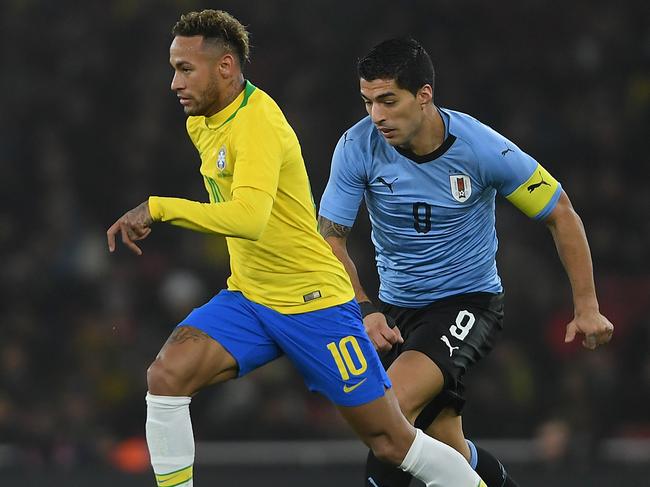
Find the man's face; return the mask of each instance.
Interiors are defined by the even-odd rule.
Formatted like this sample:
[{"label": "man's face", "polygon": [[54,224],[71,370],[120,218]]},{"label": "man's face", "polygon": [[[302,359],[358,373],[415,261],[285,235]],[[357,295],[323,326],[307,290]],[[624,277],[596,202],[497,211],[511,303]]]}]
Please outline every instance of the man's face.
[{"label": "man's face", "polygon": [[361,96],[367,111],[375,125],[388,143],[394,146],[409,146],[411,140],[421,127],[424,117],[422,107],[422,101],[420,93],[416,96],[409,91],[398,87],[394,79],[377,79],[370,81],[360,78],[360,85]]},{"label": "man's face", "polygon": [[185,113],[191,116],[201,115],[209,116],[217,112],[218,106],[219,94],[222,82],[219,71],[220,53],[217,47],[206,43],[202,36],[194,36],[190,37],[176,36],[170,47],[170,63],[174,71],[171,88],[177,95]]}]

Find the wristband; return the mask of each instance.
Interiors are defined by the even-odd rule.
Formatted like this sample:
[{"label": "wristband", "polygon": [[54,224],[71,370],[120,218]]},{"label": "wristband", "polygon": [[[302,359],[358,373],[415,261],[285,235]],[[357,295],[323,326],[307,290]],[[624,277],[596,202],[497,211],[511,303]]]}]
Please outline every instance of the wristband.
[{"label": "wristband", "polygon": [[370,314],[379,312],[379,311],[371,301],[365,301],[358,304],[361,310],[362,317],[364,318],[368,315]]},{"label": "wristband", "polygon": [[[368,315],[374,313],[381,313],[371,301],[365,301],[358,304],[361,310],[362,318],[364,318]],[[394,318],[388,315],[384,314],[387,323],[390,328],[394,328],[396,326],[396,322]]]}]

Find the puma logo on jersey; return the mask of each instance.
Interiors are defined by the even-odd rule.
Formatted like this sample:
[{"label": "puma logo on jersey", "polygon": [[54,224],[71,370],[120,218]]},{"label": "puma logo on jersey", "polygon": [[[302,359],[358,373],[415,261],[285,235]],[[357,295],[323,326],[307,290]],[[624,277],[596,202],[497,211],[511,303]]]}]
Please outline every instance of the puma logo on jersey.
[{"label": "puma logo on jersey", "polygon": [[447,336],[443,335],[440,338],[440,340],[444,342],[447,346],[449,348],[450,358],[452,355],[454,350],[458,350],[460,348],[457,346],[452,346]]},{"label": "puma logo on jersey", "polygon": [[390,183],[386,181],[383,177],[378,177],[376,180],[380,183],[386,186],[387,186],[391,193],[393,193],[393,190],[392,185],[399,179],[397,178],[396,178],[392,181]]},{"label": "puma logo on jersey", "polygon": [[501,152],[502,156],[506,157],[504,156],[509,152],[513,152],[514,154],[514,150],[513,150],[506,145],[506,149],[502,151]]},{"label": "puma logo on jersey", "polygon": [[539,172],[540,176],[540,182],[532,184],[527,187],[528,192],[531,193],[541,185],[545,185],[550,186],[550,184],[545,181],[544,181],[542,176],[541,171]]},{"label": "puma logo on jersey", "polygon": [[348,141],[352,141],[355,139],[348,138],[348,133],[347,130],[344,134],[344,143],[343,147],[345,147],[345,146]]}]

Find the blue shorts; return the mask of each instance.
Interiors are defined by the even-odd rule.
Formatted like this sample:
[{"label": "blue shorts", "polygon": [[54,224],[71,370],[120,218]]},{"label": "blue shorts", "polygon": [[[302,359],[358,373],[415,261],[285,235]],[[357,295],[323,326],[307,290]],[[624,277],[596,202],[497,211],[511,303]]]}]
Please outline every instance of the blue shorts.
[{"label": "blue shorts", "polygon": [[358,304],[353,300],[342,305],[300,314],[283,314],[247,299],[239,292],[223,290],[206,304],[193,310],[178,326],[188,325],[201,330],[217,341],[234,357],[238,364],[240,377],[253,370],[285,354],[301,373],[309,389],[321,393],[337,405],[346,406],[356,406],[367,403],[384,395],[385,389],[391,387],[390,381],[371,342],[365,332]]}]

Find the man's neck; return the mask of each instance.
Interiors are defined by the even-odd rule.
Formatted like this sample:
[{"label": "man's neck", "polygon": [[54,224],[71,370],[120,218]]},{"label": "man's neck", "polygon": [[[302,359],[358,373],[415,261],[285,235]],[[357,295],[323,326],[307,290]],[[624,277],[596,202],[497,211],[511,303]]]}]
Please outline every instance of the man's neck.
[{"label": "man's neck", "polygon": [[445,137],[445,126],[441,116],[437,108],[433,103],[424,107],[424,119],[420,129],[410,141],[407,147],[403,147],[416,155],[421,156],[429,154],[433,152],[443,144]]},{"label": "man's neck", "polygon": [[241,75],[232,79],[226,84],[225,88],[218,98],[218,102],[215,107],[206,117],[209,117],[221,111],[233,102],[241,93],[245,87],[245,81],[242,74]]}]

